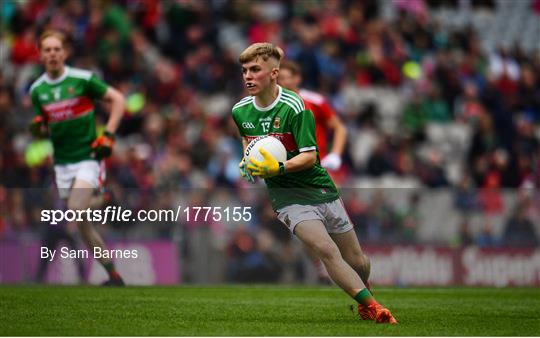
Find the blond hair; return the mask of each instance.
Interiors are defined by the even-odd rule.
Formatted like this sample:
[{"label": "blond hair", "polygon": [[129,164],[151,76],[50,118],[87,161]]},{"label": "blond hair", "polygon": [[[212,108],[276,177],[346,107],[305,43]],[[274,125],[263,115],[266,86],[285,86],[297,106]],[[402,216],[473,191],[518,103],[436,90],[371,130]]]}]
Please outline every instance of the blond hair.
[{"label": "blond hair", "polygon": [[55,30],[45,30],[40,36],[38,42],[38,49],[41,49],[42,43],[46,38],[50,37],[54,37],[58,38],[61,42],[62,43],[62,47],[65,47],[66,41],[66,35],[59,31]]},{"label": "blond hair", "polygon": [[270,43],[265,42],[263,43],[255,43],[251,45],[243,51],[240,55],[238,60],[242,64],[248,63],[261,57],[264,61],[268,61],[268,59],[272,58],[276,60],[278,65],[284,55],[284,53],[282,49]]}]

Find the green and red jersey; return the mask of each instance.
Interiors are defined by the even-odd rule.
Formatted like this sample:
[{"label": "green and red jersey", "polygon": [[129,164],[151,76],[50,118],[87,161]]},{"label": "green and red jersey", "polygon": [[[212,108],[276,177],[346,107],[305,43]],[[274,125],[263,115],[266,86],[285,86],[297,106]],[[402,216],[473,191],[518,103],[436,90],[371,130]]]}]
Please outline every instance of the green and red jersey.
[{"label": "green and red jersey", "polygon": [[[271,135],[281,140],[287,151],[287,160],[302,152],[314,150],[318,152],[315,136],[315,122],[313,113],[305,108],[303,100],[296,93],[278,86],[279,90],[278,96],[273,103],[266,107],[258,107],[253,96],[245,97],[232,107],[232,115],[241,135],[249,141],[264,135]],[[305,205],[318,204],[333,201],[339,197],[337,189],[327,172],[320,164],[319,155],[314,166],[306,170],[273,177],[265,180],[268,188],[272,205],[275,211],[290,204],[301,204]]]},{"label": "green and red jersey", "polygon": [[91,145],[96,137],[95,114],[94,100],[102,98],[107,90],[108,86],[89,71],[65,66],[63,75],[55,79],[50,78],[46,73],[39,77],[32,85],[30,89],[31,100],[36,114],[42,115],[48,125],[54,150],[54,160],[56,164],[66,164],[79,162],[84,160],[91,159]]}]

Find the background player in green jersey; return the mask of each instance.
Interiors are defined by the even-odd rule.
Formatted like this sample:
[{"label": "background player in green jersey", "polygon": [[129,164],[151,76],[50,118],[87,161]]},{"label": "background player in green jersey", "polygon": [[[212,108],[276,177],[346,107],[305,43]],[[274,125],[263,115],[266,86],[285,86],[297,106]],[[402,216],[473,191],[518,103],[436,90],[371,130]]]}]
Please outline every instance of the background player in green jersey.
[{"label": "background player in green jersey", "polygon": [[336,188],[325,169],[321,167],[315,139],[315,123],[312,111],[305,109],[303,101],[295,92],[284,89],[277,84],[279,72],[279,64],[283,56],[282,50],[269,43],[255,43],[242,52],[239,58],[242,69],[243,79],[249,96],[242,99],[232,109],[233,118],[241,134],[244,149],[249,141],[255,137],[268,134],[280,138],[288,152],[287,161],[279,162],[263,149],[259,150],[264,161],[250,160],[250,164],[242,160],[240,164],[240,171],[243,177],[250,179],[251,175],[263,178],[268,188],[272,205],[279,219],[307,246],[321,259],[333,281],[358,302],[359,313],[362,319],[370,319],[380,323],[397,323],[389,310],[377,303],[359,275],[364,274],[367,281],[369,263],[361,249],[352,224],[344,208]]},{"label": "background player in green jersey", "polygon": [[[45,73],[32,84],[30,91],[33,106],[36,114],[30,126],[32,133],[36,136],[50,136],[54,147],[55,176],[57,186],[61,198],[66,200],[68,209],[77,210],[84,210],[92,206],[94,192],[103,183],[104,175],[103,158],[110,156],[114,142],[114,134],[118,127],[124,111],[124,97],[120,92],[99,80],[91,72],[66,66],[67,54],[64,35],[56,31],[46,31],[40,36],[38,46],[41,60],[45,68]],[[97,137],[96,132],[94,110],[94,100],[102,99],[110,103],[110,116],[106,125],[104,135]],[[76,223],[83,239],[89,248],[99,247],[105,250],[105,243],[93,225],[86,221]],[[125,285],[110,258],[99,258],[99,262],[104,266],[109,276],[106,285]],[[74,228],[73,224],[67,228]]]}]

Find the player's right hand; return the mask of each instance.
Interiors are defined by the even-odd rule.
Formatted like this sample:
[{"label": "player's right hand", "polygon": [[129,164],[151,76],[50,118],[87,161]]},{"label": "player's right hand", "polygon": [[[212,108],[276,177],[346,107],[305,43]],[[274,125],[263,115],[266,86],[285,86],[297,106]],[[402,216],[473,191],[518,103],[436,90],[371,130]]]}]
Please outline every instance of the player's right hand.
[{"label": "player's right hand", "polygon": [[40,115],[36,115],[32,120],[29,126],[29,129],[31,133],[34,137],[40,138],[44,138],[48,136],[48,133],[46,124],[44,118]]},{"label": "player's right hand", "polygon": [[335,171],[339,169],[341,167],[342,161],[341,157],[338,154],[334,153],[330,153],[324,157],[321,161],[321,166],[331,171]]},{"label": "player's right hand", "polygon": [[249,171],[247,167],[247,165],[245,161],[245,158],[243,157],[239,164],[239,168],[240,174],[242,177],[243,178],[250,183],[255,183],[255,179],[254,178]]},{"label": "player's right hand", "polygon": [[105,132],[104,135],[100,136],[94,140],[91,146],[92,148],[92,155],[94,159],[98,160],[98,161],[108,157],[112,154],[112,148],[114,144],[114,134],[107,132]]}]

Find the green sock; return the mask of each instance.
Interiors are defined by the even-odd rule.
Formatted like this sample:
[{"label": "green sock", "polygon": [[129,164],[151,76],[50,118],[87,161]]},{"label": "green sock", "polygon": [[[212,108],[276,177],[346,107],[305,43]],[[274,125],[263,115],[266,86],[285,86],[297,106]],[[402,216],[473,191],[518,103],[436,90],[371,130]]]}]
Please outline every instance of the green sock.
[{"label": "green sock", "polygon": [[111,271],[115,270],[114,265],[112,262],[106,262],[108,263],[104,263],[103,265],[107,272],[111,272]]},{"label": "green sock", "polygon": [[366,287],[359,292],[358,293],[354,298],[358,303],[363,305],[367,306],[376,302],[374,298]]}]

